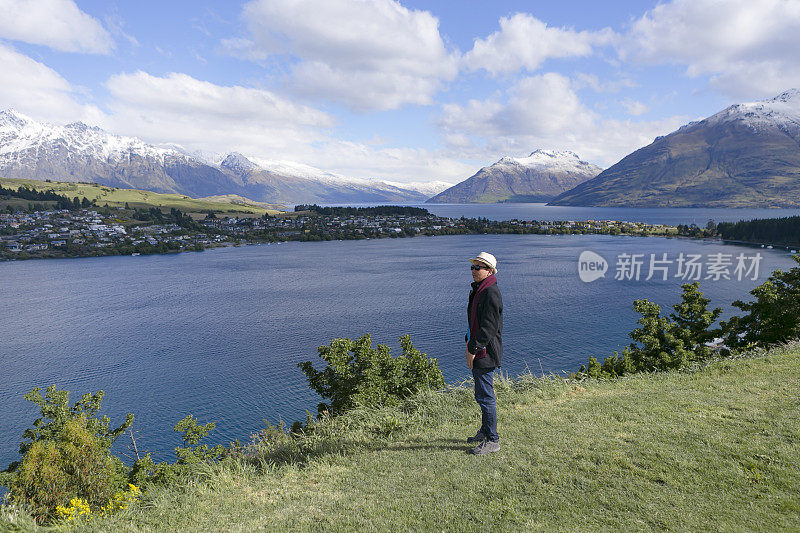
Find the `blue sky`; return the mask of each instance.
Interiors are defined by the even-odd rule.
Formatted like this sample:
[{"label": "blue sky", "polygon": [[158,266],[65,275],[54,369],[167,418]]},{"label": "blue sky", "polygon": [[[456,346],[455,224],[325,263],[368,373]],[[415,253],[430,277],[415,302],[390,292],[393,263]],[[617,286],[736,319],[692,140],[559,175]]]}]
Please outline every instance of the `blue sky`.
[{"label": "blue sky", "polygon": [[460,181],[504,155],[523,156],[538,148],[571,150],[602,168],[686,122],[715,113],[729,104],[771,97],[800,83],[800,0],[672,0],[664,2],[498,1],[293,0],[132,2],[52,0],[0,0],[0,66],[5,74],[0,89],[0,109],[14,108],[35,118],[59,124],[80,120],[118,134],[136,136],[154,144],[175,143],[189,150],[222,153],[236,150],[256,159],[300,162],[352,177],[412,181]]}]

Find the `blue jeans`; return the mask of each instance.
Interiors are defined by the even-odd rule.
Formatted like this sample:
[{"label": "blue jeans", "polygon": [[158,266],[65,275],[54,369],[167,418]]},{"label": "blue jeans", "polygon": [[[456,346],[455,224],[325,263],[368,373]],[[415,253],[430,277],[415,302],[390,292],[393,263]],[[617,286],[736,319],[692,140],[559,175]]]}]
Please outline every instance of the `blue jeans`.
[{"label": "blue jeans", "polygon": [[482,419],[482,424],[480,430],[487,439],[494,442],[498,442],[496,404],[493,386],[493,376],[494,368],[472,368],[474,380],[475,399],[481,409]]}]

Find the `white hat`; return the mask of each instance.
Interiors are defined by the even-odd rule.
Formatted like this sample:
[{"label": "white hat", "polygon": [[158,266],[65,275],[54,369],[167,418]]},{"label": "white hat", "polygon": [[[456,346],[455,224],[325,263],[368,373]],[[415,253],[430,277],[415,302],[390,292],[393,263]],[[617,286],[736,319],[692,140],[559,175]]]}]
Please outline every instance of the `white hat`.
[{"label": "white hat", "polygon": [[474,258],[468,259],[472,263],[479,262],[490,267],[495,275],[498,271],[496,267],[497,261],[495,257],[491,254],[487,252],[481,252]]}]

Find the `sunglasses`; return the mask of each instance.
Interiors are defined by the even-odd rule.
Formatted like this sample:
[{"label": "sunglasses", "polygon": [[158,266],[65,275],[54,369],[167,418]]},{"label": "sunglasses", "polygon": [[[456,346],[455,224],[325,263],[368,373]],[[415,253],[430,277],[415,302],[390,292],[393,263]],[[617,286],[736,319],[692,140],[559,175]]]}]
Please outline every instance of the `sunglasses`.
[{"label": "sunglasses", "polygon": [[475,271],[483,269],[489,269],[489,267],[476,265],[472,265],[471,264],[470,269]]}]

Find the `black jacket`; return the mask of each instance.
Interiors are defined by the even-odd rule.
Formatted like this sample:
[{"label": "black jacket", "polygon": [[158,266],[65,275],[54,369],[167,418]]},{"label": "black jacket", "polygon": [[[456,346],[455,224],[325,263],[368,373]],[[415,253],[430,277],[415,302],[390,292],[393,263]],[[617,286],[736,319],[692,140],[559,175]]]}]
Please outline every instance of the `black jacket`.
[{"label": "black jacket", "polygon": [[[502,358],[502,300],[498,284],[495,283],[483,291],[477,304],[477,318],[479,326],[479,332],[469,339],[467,346],[470,353],[474,353],[478,350],[485,347],[487,351],[487,357],[474,360],[474,367],[481,368],[500,367]],[[467,308],[467,316],[469,322],[469,307],[480,283],[473,281]]]}]

